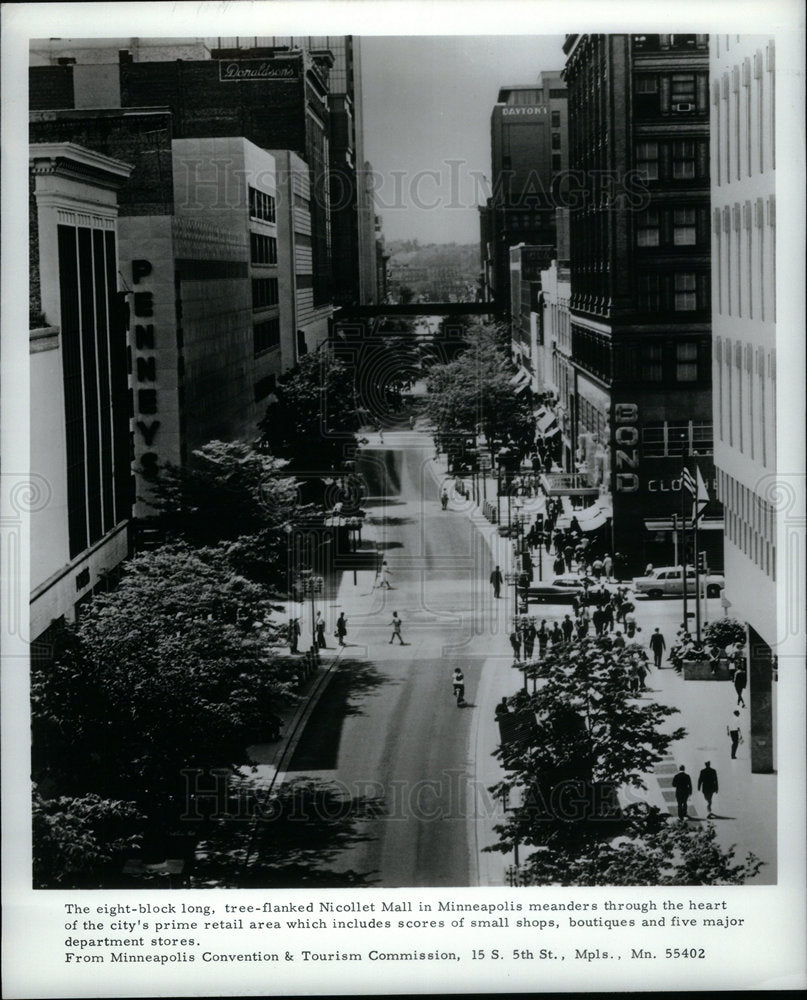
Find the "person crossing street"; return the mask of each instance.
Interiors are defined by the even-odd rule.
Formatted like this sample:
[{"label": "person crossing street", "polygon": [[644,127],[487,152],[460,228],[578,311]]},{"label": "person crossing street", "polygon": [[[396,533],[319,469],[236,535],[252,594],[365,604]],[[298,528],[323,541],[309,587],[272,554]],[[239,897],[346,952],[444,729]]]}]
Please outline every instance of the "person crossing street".
[{"label": "person crossing street", "polygon": [[392,635],[389,644],[392,644],[394,639],[397,637],[401,645],[406,645],[405,644],[402,638],[402,623],[397,611],[393,611],[393,616],[390,624],[392,628]]}]

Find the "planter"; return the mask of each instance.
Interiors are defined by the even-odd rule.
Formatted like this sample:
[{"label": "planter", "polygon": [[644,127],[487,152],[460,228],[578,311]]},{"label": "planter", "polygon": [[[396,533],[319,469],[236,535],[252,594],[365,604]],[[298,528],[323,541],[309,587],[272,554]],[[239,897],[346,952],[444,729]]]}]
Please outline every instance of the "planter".
[{"label": "planter", "polygon": [[685,660],[683,663],[683,675],[685,680],[708,681],[726,681],[731,680],[731,675],[726,661],[721,659],[713,672],[712,666],[709,661],[699,661]]}]

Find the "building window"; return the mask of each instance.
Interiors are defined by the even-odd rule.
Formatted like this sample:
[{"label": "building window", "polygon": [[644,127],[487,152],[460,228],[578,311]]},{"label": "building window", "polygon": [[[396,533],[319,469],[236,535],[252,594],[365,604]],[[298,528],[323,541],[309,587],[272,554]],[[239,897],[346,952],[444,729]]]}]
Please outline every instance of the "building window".
[{"label": "building window", "polygon": [[280,321],[278,317],[269,319],[253,324],[253,342],[254,354],[257,355],[271,349],[278,347],[280,342]]},{"label": "building window", "polygon": [[560,154],[552,154],[552,172],[559,172],[562,168],[562,159]]},{"label": "building window", "polygon": [[676,246],[696,244],[696,210],[693,208],[674,209],[673,220],[673,241]]},{"label": "building window", "polygon": [[554,150],[559,150],[561,147],[561,134],[558,132],[553,132],[551,136],[551,148]]},{"label": "building window", "polygon": [[643,174],[646,180],[656,180],[659,176],[658,168],[659,152],[657,142],[648,142],[644,143],[638,143],[636,149],[636,167],[639,172]]},{"label": "building window", "polygon": [[698,347],[697,343],[691,342],[689,343],[680,343],[676,345],[676,382],[694,382],[698,380]]},{"label": "building window", "polygon": [[663,380],[663,349],[661,344],[643,344],[641,347],[641,377],[643,381],[655,382],[659,382]]},{"label": "building window", "polygon": [[694,109],[696,91],[694,74],[673,74],[671,80],[671,95],[670,99],[674,110],[679,108],[680,104],[691,106],[685,110]]},{"label": "building window", "polygon": [[551,112],[551,128],[561,128],[561,115],[560,111],[555,110]]},{"label": "building window", "polygon": [[660,283],[658,274],[649,274],[639,276],[639,285],[638,289],[639,307],[641,311],[652,312],[656,312],[661,308],[660,291]]},{"label": "building window", "polygon": [[636,233],[637,245],[641,247],[655,247],[659,245],[659,213],[655,210],[647,210],[639,214]]},{"label": "building window", "polygon": [[674,307],[675,311],[691,311],[697,309],[696,294],[696,275],[690,271],[686,273],[676,273],[674,276]]},{"label": "building window", "polygon": [[258,190],[250,186],[249,189],[249,200],[250,218],[272,223],[276,223],[276,203],[274,197],[264,192]]},{"label": "building window", "polygon": [[672,142],[673,179],[691,179],[695,177],[695,142],[690,140]]},{"label": "building window", "polygon": [[252,309],[255,310],[276,305],[278,302],[278,278],[252,278]]},{"label": "building window", "polygon": [[250,233],[251,263],[257,265],[273,265],[277,263],[277,238],[257,233]]},{"label": "building window", "polygon": [[637,114],[644,115],[657,114],[660,108],[659,97],[658,78],[654,75],[640,75],[635,78],[634,93],[634,107]]}]

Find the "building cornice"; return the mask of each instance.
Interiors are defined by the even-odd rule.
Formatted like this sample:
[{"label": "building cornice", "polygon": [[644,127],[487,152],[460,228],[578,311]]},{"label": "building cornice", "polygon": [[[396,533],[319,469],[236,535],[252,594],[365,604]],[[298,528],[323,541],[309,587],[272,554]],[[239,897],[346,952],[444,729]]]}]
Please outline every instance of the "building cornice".
[{"label": "building cornice", "polygon": [[125,185],[135,166],[70,142],[61,143],[43,143],[31,144],[29,148],[29,160],[31,172],[37,176],[51,175],[92,182],[96,185],[116,190]]}]

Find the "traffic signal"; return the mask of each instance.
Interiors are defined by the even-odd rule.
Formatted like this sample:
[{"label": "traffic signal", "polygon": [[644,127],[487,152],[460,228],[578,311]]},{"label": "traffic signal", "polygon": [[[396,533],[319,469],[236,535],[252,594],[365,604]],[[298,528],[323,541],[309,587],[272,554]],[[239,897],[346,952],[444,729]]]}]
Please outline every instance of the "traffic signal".
[{"label": "traffic signal", "polygon": [[702,574],[707,574],[707,567],[706,552],[700,551],[697,555],[697,564],[698,572]]}]

